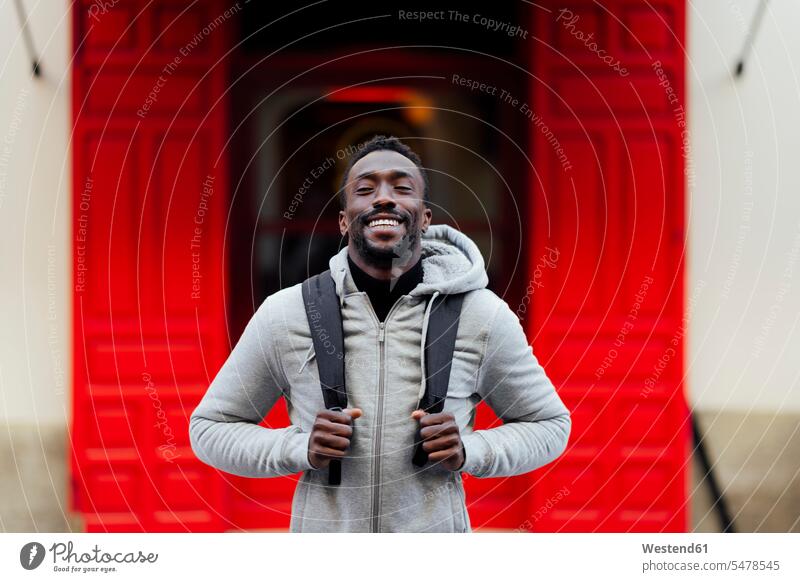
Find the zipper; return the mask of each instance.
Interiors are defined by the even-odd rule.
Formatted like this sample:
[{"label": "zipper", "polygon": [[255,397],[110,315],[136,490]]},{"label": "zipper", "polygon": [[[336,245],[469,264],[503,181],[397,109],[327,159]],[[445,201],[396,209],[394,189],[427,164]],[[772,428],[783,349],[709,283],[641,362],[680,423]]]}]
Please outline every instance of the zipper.
[{"label": "zipper", "polygon": [[379,322],[376,314],[366,293],[362,292],[364,296],[374,320],[378,325],[379,367],[378,397],[376,417],[376,424],[373,459],[373,468],[371,524],[370,532],[380,532],[380,526],[381,462],[380,464],[383,426],[383,414],[385,394],[385,327],[392,314],[405,296],[400,296],[387,314],[384,322]]},{"label": "zipper", "polygon": [[380,532],[380,500],[381,466],[380,460],[381,454],[384,396],[385,388],[384,383],[385,349],[385,322],[379,323],[379,334],[378,338],[380,354],[379,367],[379,381],[376,432],[375,438],[374,471],[372,516],[372,525],[371,532]]}]

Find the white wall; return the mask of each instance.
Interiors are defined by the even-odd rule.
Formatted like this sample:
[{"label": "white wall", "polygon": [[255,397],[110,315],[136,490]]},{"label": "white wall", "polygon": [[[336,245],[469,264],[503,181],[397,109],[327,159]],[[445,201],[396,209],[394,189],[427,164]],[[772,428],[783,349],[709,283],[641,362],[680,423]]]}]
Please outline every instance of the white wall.
[{"label": "white wall", "polygon": [[694,171],[687,208],[690,244],[687,295],[692,311],[687,358],[689,394],[693,404],[704,409],[729,409],[795,412],[800,410],[800,149],[800,7],[796,0],[771,0],[742,78],[734,79],[731,72],[755,12],[757,0],[691,0],[687,6],[689,60],[687,74]]},{"label": "white wall", "polygon": [[23,4],[27,11],[35,44],[41,56],[43,75],[37,79],[31,75],[31,60],[24,46],[14,1],[0,2],[0,275],[0,421],[47,424],[67,422],[69,407],[70,362],[69,341],[69,292],[68,269],[70,260],[69,205],[71,171],[67,145],[70,131],[68,60],[71,34],[68,2],[25,0]]}]

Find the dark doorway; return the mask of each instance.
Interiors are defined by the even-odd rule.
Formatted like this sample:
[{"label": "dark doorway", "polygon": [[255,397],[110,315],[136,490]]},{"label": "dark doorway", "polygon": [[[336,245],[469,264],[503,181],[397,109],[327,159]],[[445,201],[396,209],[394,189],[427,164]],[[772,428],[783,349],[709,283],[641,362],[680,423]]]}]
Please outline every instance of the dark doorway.
[{"label": "dark doorway", "polygon": [[[338,231],[336,195],[350,148],[377,134],[396,135],[419,153],[429,171],[434,222],[452,224],[475,241],[486,259],[491,288],[513,305],[524,292],[525,247],[522,230],[528,190],[528,137],[516,111],[499,97],[503,91],[525,101],[529,84],[527,54],[520,46],[521,37],[492,31],[479,23],[458,21],[454,7],[425,3],[425,11],[441,11],[447,20],[410,21],[399,13],[418,10],[406,3],[397,8],[383,3],[369,15],[347,3],[329,2],[284,16],[279,5],[249,5],[241,20],[241,38],[231,76],[233,149],[232,222],[227,238],[231,261],[231,333],[239,333],[263,298],[327,268],[329,259],[344,243]],[[526,29],[524,2],[483,10],[484,16]],[[472,90],[462,79],[484,84]]]}]

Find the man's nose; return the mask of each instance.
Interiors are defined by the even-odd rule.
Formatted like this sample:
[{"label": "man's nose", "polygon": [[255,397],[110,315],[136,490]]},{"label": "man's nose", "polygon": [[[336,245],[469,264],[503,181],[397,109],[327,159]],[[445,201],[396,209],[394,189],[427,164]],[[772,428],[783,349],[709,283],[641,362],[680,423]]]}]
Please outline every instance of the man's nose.
[{"label": "man's nose", "polygon": [[391,184],[385,183],[381,183],[377,189],[375,198],[373,202],[373,206],[388,205],[394,205],[395,203],[394,199],[392,195],[392,188]]}]

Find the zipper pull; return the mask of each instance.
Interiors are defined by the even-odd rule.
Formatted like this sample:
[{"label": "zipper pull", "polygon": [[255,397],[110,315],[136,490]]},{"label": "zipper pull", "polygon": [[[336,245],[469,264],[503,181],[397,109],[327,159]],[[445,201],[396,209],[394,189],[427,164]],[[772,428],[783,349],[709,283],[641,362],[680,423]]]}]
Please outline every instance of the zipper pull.
[{"label": "zipper pull", "polygon": [[385,322],[381,322],[379,325],[379,335],[378,340],[380,343],[384,342],[385,334]]}]

